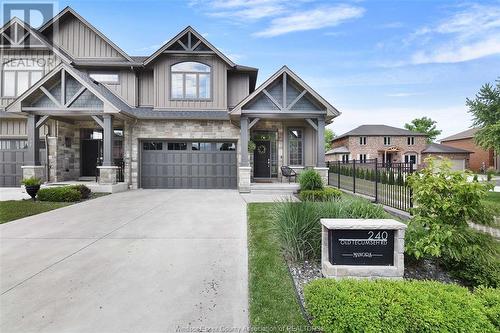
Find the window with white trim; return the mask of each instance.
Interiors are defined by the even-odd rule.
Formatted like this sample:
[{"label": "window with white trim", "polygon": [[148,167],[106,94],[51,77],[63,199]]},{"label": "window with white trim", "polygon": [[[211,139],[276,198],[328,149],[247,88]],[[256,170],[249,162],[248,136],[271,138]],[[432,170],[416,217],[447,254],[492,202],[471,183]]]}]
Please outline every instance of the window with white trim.
[{"label": "window with white trim", "polygon": [[391,137],[389,136],[384,136],[384,145],[389,146],[387,145],[391,145]]},{"label": "window with white trim", "polygon": [[171,66],[171,91],[170,93],[171,99],[190,100],[206,100],[211,98],[211,67],[202,63],[196,62],[181,62]]},{"label": "window with white trim", "polygon": [[359,162],[362,163],[366,163],[367,159],[367,154],[359,154],[358,157]]},{"label": "window with white trim", "polygon": [[415,137],[407,137],[407,144],[410,145],[414,145],[415,143]]},{"label": "window with white trim", "polygon": [[2,86],[1,97],[15,97],[19,96],[41,79],[43,75],[43,66],[38,63],[35,59],[14,59],[3,64],[2,71]]},{"label": "window with white trim", "polygon": [[359,137],[359,144],[362,145],[366,145],[367,143],[367,138],[366,136],[363,136]]},{"label": "window with white trim", "polygon": [[288,157],[289,165],[298,166],[303,165],[303,130],[296,128],[288,128]]},{"label": "window with white trim", "polygon": [[119,78],[119,74],[117,73],[110,73],[94,72],[89,74],[90,78],[100,83],[109,84],[118,84],[120,83]]}]

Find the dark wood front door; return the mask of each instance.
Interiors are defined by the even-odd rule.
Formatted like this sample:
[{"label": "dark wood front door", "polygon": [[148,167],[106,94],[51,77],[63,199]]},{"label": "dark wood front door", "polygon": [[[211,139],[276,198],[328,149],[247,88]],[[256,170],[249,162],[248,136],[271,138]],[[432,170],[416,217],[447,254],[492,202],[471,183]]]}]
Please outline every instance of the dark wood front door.
[{"label": "dark wood front door", "polygon": [[270,178],[270,141],[255,141],[256,147],[254,151],[254,177]]},{"label": "dark wood front door", "polygon": [[99,157],[99,152],[100,140],[82,140],[81,149],[81,176],[96,176],[96,169],[97,161]]}]

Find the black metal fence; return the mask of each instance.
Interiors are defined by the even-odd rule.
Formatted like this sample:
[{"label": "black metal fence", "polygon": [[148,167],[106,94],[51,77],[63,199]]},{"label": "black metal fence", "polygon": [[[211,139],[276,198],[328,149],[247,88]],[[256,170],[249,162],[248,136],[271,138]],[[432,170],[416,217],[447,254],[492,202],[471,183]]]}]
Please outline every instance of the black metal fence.
[{"label": "black metal fence", "polygon": [[[117,174],[117,182],[124,182],[124,175],[125,163],[123,159],[114,159],[114,166],[116,166],[118,167]],[[97,183],[100,176],[100,169],[97,167],[102,165],[102,164],[99,158],[98,161],[96,164],[96,172],[95,170],[96,176],[96,181]]]},{"label": "black metal fence", "polygon": [[414,163],[382,163],[376,159],[363,161],[355,160],[344,162],[339,161],[326,163],[329,168],[328,181],[329,185],[355,193],[359,193],[372,198],[375,202],[401,210],[408,212],[413,205],[411,188],[407,185],[407,177],[414,172]]}]

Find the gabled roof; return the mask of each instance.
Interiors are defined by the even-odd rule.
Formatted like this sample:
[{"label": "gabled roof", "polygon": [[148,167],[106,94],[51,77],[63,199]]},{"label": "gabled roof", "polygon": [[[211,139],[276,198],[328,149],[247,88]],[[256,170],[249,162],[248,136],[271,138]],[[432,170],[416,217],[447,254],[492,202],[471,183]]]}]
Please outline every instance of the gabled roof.
[{"label": "gabled roof", "polygon": [[347,147],[343,146],[340,147],[337,147],[329,150],[324,154],[327,155],[342,154],[346,154],[350,153],[349,149]]},{"label": "gabled roof", "polygon": [[[188,26],[174,37],[166,43],[160,48],[145,60],[144,61],[145,66],[155,59],[165,51],[179,41],[184,36],[189,33],[193,35],[202,43],[212,51],[226,62],[229,66],[234,67],[237,65],[233,62],[215,47],[210,43],[200,34],[196,30],[190,26]],[[179,50],[182,52],[197,52],[192,50],[188,51],[184,50]]]},{"label": "gabled roof", "polygon": [[[0,36],[5,37],[5,31],[11,27],[19,26],[27,32],[18,42],[21,43],[30,35],[40,44],[34,47],[44,47],[52,51],[63,60],[70,63],[74,60],[65,52],[56,47],[51,43],[41,34],[36,30],[31,27],[28,23],[24,22],[17,17],[13,17],[12,19],[5,23],[3,27],[0,30]],[[24,48],[27,46],[25,45],[21,45],[18,47]]]},{"label": "gabled roof", "polygon": [[68,6],[51,19],[44,24],[39,30],[42,33],[52,27],[54,23],[58,22],[61,19],[65,16],[69,14],[74,16],[91,30],[108,43],[119,53],[125,58],[129,61],[133,61],[130,56],[96,28],[70,7]]},{"label": "gabled roof", "polygon": [[466,130],[456,134],[450,136],[440,140],[441,142],[457,140],[472,138],[473,138],[475,134],[479,129],[480,128],[473,128]]},{"label": "gabled roof", "polygon": [[274,82],[281,76],[285,73],[296,82],[305,90],[313,96],[319,103],[323,105],[327,112],[327,116],[335,117],[341,114],[340,112],[306,83],[295,73],[285,65],[281,68],[264,82],[254,91],[237,104],[230,113],[232,115],[241,115],[241,111],[244,106],[270,85]]},{"label": "gabled roof", "polygon": [[427,134],[423,133],[416,132],[405,129],[384,125],[362,125],[333,139],[335,141],[346,137],[353,136],[427,136]]},{"label": "gabled roof", "polygon": [[7,106],[5,110],[8,112],[22,112],[20,104],[25,99],[28,97],[52,78],[60,73],[62,69],[63,69],[98,98],[102,100],[105,104],[109,106],[116,112],[123,112],[127,114],[129,113],[129,106],[105,87],[105,86],[94,81],[86,74],[81,72],[73,67],[64,63],[61,63],[49,73],[46,75],[39,81],[22,94],[13,102]]},{"label": "gabled roof", "polygon": [[423,153],[431,153],[446,154],[450,154],[459,153],[457,154],[464,153],[473,153],[473,152],[466,150],[441,144],[433,143],[427,146],[422,152]]}]

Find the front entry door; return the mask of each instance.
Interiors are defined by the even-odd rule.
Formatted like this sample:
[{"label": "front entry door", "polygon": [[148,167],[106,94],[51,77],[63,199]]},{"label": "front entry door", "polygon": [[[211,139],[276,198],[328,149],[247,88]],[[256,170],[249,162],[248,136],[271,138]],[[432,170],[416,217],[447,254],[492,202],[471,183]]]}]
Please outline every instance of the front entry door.
[{"label": "front entry door", "polygon": [[82,140],[81,149],[81,176],[96,176],[96,169],[97,161],[99,157],[99,150],[100,140]]},{"label": "front entry door", "polygon": [[254,151],[254,177],[261,178],[259,177],[266,178],[270,178],[271,174],[270,173],[270,141],[255,141],[256,147]]}]

